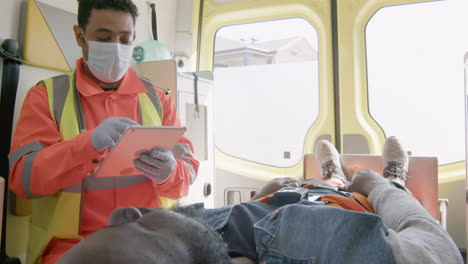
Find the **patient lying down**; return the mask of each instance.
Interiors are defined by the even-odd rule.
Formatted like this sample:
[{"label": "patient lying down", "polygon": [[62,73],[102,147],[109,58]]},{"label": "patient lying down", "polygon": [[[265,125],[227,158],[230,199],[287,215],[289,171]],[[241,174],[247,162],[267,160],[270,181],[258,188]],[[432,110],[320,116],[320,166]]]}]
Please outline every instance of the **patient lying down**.
[{"label": "patient lying down", "polygon": [[[269,199],[213,209],[205,209],[201,203],[173,210],[136,208],[126,207],[115,210],[110,217],[109,226],[89,236],[73,248],[60,259],[59,264],[91,263],[202,263],[206,264],[229,263],[463,263],[460,253],[449,235],[404,188],[408,164],[406,153],[395,137],[390,137],[384,145],[385,178],[371,171],[363,171],[355,174],[348,184],[339,162],[339,154],[328,141],[320,141],[316,147],[317,161],[322,168],[323,179],[347,187],[347,192],[356,192],[366,196],[375,213],[361,212],[328,206],[319,201],[304,201],[283,205],[268,203]],[[284,187],[300,186],[296,179],[280,178],[271,181],[259,192],[255,198],[277,191]]]}]

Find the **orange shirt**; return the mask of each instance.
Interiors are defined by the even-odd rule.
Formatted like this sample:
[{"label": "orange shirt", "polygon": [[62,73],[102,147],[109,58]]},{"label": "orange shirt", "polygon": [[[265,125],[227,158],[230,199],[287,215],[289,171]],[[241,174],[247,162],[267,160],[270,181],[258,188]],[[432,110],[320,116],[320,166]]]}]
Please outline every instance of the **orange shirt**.
[{"label": "orange shirt", "polygon": [[[12,152],[29,143],[37,141],[45,148],[36,154],[32,168],[29,192],[35,195],[51,195],[66,187],[72,186],[83,181],[88,174],[96,169],[103,156],[92,148],[90,137],[95,127],[102,121],[112,116],[127,117],[141,124],[138,111],[137,95],[146,91],[140,79],[132,69],[128,70],[119,87],[116,91],[104,91],[84,73],[83,59],[79,59],[76,66],[76,86],[79,92],[86,123],[87,131],[70,140],[64,141],[55,122],[50,115],[47,93],[44,86],[33,86],[26,96],[16,128],[13,140]],[[177,199],[187,195],[191,180],[193,176],[185,161],[176,159],[176,166],[169,180],[160,185],[153,185],[150,180],[132,186],[120,188],[114,181],[114,188],[105,190],[84,190],[82,204],[81,227],[81,234],[85,236],[107,225],[109,215],[116,208],[124,206],[145,207],[160,207],[158,195],[173,199]],[[180,126],[175,104],[170,96],[165,94],[163,90],[155,88],[161,102],[163,110],[162,126]],[[25,156],[10,167],[10,189],[22,198],[27,198],[24,188],[22,174]],[[185,157],[197,172],[199,163],[192,157]],[[193,151],[191,143],[186,137],[182,137],[177,144],[186,144]]]}]

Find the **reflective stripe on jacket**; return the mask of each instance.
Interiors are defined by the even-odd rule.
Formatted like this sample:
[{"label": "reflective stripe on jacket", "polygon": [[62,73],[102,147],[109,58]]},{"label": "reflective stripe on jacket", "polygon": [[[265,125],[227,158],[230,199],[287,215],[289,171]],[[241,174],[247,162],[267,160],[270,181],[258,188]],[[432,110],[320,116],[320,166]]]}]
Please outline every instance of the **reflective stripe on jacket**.
[{"label": "reflective stripe on jacket", "polygon": [[[83,192],[95,193],[91,197],[95,197],[97,192],[107,193],[115,188],[119,197],[126,197],[130,191],[133,196],[112,205],[112,201],[104,201],[103,207],[110,211],[114,206],[131,205],[140,199],[141,191],[145,193],[145,200],[136,204],[141,205],[170,207],[175,202],[159,196],[159,190],[166,196],[177,199],[187,194],[189,184],[195,180],[199,162],[194,160],[191,150],[191,144],[184,136],[173,150],[177,165],[169,183],[153,187],[153,194],[147,195],[152,185],[145,176],[139,175],[124,177],[95,178],[92,174],[82,172],[93,172],[89,168],[98,166],[86,164],[76,168],[69,168],[74,172],[68,179],[62,175],[58,182],[50,182],[53,187],[48,190],[43,186],[38,189],[35,181],[44,177],[39,174],[42,166],[53,166],[53,162],[60,163],[59,159],[55,158],[46,164],[33,162],[38,155],[45,161],[42,151],[54,152],[55,144],[62,141],[50,141],[46,133],[51,133],[58,130],[64,142],[72,139],[78,144],[89,141],[89,131],[82,133],[85,126],[84,116],[89,117],[83,113],[79,106],[80,100],[75,100],[81,95],[76,92],[73,72],[43,81],[40,86],[46,87],[47,95],[35,87],[32,95],[28,95],[25,100],[26,110],[22,112],[15,135],[16,141],[10,154],[10,186],[15,193],[25,198],[40,198],[33,200],[33,208],[27,259],[27,263],[37,262],[51,239],[80,239],[94,231],[103,224],[89,224],[94,215],[90,214],[83,220],[83,206],[90,208],[88,203],[102,203],[90,198],[84,203],[87,197]],[[138,115],[134,119],[145,125],[180,125],[174,111],[174,104],[166,98],[163,105],[157,92],[151,83],[141,80],[147,92],[135,91],[138,97]],[[50,122],[39,127],[40,132],[34,131],[38,125],[33,119],[37,108],[35,102],[40,104],[38,119],[47,120],[46,110],[50,115]],[[94,154],[90,146],[76,147],[83,150],[88,158],[96,157],[95,161],[102,160],[101,154]],[[66,151],[63,160],[84,159],[76,156],[71,157]],[[130,72],[127,83],[135,83],[134,72]],[[82,221],[88,222],[87,231],[82,232]],[[46,95],[49,110],[45,107],[42,95]],[[82,64],[78,60],[77,71]],[[58,191],[54,190],[55,186],[61,186]],[[49,179],[44,175],[47,182],[55,179]],[[166,114],[165,110],[172,112]]]}]

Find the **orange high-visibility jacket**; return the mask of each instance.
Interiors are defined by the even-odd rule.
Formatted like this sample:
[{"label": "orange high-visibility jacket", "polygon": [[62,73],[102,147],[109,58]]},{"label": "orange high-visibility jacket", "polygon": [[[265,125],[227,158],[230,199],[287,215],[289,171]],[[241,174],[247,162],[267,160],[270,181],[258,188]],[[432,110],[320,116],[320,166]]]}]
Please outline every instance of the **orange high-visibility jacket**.
[{"label": "orange high-visibility jacket", "polygon": [[[143,125],[180,126],[175,105],[171,97],[162,90],[139,78],[130,68],[116,91],[105,91],[84,74],[83,59],[79,59],[75,72],[43,81],[28,92],[23,105],[14,136],[12,150],[10,154],[10,189],[25,200],[34,198],[29,240],[27,262],[32,263],[38,261],[50,242],[57,243],[64,239],[80,239],[107,225],[108,217],[114,209],[123,206],[146,207],[160,207],[166,198],[177,199],[187,195],[190,184],[195,180],[199,164],[194,158],[191,142],[183,136],[172,150],[176,159],[176,166],[169,180],[160,185],[154,185],[151,180],[142,175],[99,178],[93,177],[93,172],[108,152],[98,153],[91,145],[91,135],[95,127],[102,121],[111,116],[127,117]],[[80,131],[80,127],[85,127],[86,131]]]}]

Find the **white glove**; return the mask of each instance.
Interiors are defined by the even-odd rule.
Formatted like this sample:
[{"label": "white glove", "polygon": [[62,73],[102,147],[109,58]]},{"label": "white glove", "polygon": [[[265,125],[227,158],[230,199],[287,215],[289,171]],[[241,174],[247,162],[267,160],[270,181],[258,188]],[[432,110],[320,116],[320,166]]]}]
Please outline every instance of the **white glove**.
[{"label": "white glove", "polygon": [[138,125],[136,122],[129,118],[125,117],[110,117],[101,122],[94,130],[91,136],[91,143],[96,151],[100,152],[108,147],[113,148],[120,137],[127,127],[131,126]]},{"label": "white glove", "polygon": [[158,148],[153,148],[151,151],[142,153],[138,158],[134,160],[135,168],[151,179],[156,184],[161,184],[168,180],[171,175],[176,163],[176,161],[171,151]]}]

